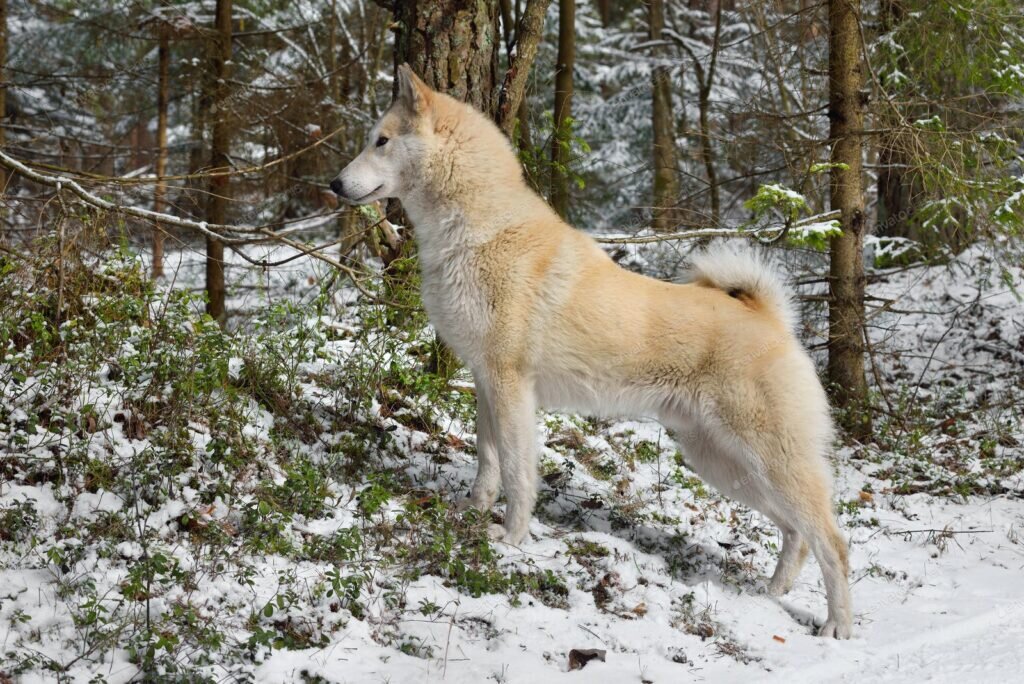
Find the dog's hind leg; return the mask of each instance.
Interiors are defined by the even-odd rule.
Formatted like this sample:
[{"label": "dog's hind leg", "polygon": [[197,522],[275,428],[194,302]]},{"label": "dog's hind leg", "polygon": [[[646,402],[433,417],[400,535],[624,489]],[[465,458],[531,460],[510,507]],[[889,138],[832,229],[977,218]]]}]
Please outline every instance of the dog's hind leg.
[{"label": "dog's hind leg", "polygon": [[475,380],[477,403],[477,446],[478,470],[471,489],[470,497],[459,502],[460,509],[475,508],[482,511],[487,511],[493,507],[498,498],[500,473],[498,450],[491,405],[487,395],[487,387],[481,376],[477,374]]},{"label": "dog's hind leg", "polygon": [[779,559],[768,587],[769,595],[780,596],[790,591],[805,561],[809,551],[809,546],[800,534],[794,529],[782,525],[777,522],[783,534],[783,544]]},{"label": "dog's hind leg", "polygon": [[768,590],[774,594],[788,590],[795,579],[809,547],[818,561],[823,574],[828,604],[828,618],[818,634],[848,639],[852,630],[852,614],[848,584],[848,562],[846,545],[837,527],[832,510],[827,472],[810,440],[787,431],[748,433],[744,439],[720,425],[711,428],[677,420],[669,422],[686,453],[687,461],[704,479],[724,493],[768,516],[783,530],[783,549]]},{"label": "dog's hind leg", "polygon": [[813,450],[790,443],[775,468],[767,470],[768,478],[760,484],[766,488],[768,507],[763,511],[778,522],[783,531],[784,543],[781,557],[769,588],[773,592],[788,589],[795,578],[808,546],[815,556],[822,571],[828,601],[828,616],[818,635],[843,639],[850,638],[852,631],[852,611],[848,580],[849,566],[847,545],[836,523],[830,497],[830,485],[827,472]]},{"label": "dog's hind leg", "polygon": [[822,571],[828,600],[828,615],[825,623],[818,632],[819,636],[847,639],[852,635],[852,613],[848,579],[849,566],[847,546],[836,524],[832,513],[830,503],[827,499],[823,502],[817,502],[809,516],[798,524],[807,538]]}]

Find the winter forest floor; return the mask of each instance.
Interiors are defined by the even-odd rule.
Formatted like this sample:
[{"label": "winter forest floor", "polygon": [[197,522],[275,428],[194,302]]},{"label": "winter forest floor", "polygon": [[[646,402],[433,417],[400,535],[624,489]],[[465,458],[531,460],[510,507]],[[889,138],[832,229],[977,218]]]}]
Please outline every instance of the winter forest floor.
[{"label": "winter forest floor", "polygon": [[[449,388],[420,371],[432,336],[415,315],[403,321],[345,290],[323,291],[328,269],[301,258],[273,271],[244,270],[236,261],[229,309],[246,313],[247,326],[228,336],[202,322],[181,292],[198,287],[203,265],[191,251],[173,253],[166,285],[150,291],[132,256],[103,257],[97,275],[78,277],[59,336],[45,333],[46,276],[3,279],[3,301],[27,302],[0,316],[0,336],[13,340],[0,361],[0,674],[0,681],[150,681],[473,682],[1009,681],[1024,669],[1024,308],[1009,283],[1022,283],[1020,268],[1007,273],[978,248],[943,266],[910,268],[874,279],[869,292],[893,305],[873,319],[871,376],[879,408],[873,444],[839,446],[832,460],[841,526],[850,540],[855,636],[844,643],[811,636],[826,614],[821,575],[812,557],[791,594],[777,600],[763,593],[782,540],[771,522],[703,485],[657,423],[544,414],[539,418],[543,493],[529,539],[518,548],[489,544],[484,530],[491,519],[458,515],[449,503],[465,495],[475,472],[472,384],[461,375]],[[569,672],[571,649],[605,649],[606,659]]]}]

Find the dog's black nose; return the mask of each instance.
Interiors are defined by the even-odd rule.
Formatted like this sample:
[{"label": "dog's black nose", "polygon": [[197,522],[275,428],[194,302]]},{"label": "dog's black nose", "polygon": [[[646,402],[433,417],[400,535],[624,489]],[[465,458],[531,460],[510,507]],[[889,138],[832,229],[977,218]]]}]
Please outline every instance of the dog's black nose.
[{"label": "dog's black nose", "polygon": [[343,185],[340,179],[336,178],[337,179],[332,180],[329,187],[336,194],[340,196],[343,194]]}]

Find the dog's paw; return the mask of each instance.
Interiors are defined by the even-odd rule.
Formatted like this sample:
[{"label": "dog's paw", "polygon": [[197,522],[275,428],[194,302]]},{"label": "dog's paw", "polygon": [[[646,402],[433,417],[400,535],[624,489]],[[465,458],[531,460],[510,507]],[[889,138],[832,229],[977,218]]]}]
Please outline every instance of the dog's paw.
[{"label": "dog's paw", "polygon": [[497,524],[491,524],[488,528],[488,535],[493,542],[501,542],[514,546],[519,545],[528,535],[528,529],[520,531],[512,530],[508,530],[505,526]]},{"label": "dog's paw", "polygon": [[844,640],[852,637],[852,626],[851,624],[829,619],[825,623],[818,631],[818,636],[821,637],[840,639]]},{"label": "dog's paw", "polygon": [[460,514],[464,514],[469,511],[475,511],[479,513],[483,516],[487,516],[495,504],[491,501],[486,501],[472,495],[467,497],[458,499],[454,503],[455,510]]},{"label": "dog's paw", "polygon": [[767,594],[774,597],[780,597],[788,593],[792,587],[793,582],[778,581],[774,579],[769,582],[766,590]]}]

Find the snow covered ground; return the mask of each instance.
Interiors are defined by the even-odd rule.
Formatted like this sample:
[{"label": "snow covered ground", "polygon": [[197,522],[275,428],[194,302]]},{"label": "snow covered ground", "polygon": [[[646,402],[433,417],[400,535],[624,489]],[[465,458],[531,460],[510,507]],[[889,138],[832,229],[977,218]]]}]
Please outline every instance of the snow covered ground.
[{"label": "snow covered ground", "polygon": [[[103,617],[131,610],[132,568],[156,547],[177,561],[187,580],[150,578],[145,609],[170,630],[171,616],[187,607],[198,618],[181,630],[215,629],[224,643],[241,645],[230,658],[203,660],[203,650],[175,651],[176,660],[217,681],[299,682],[550,682],[786,681],[1003,682],[1024,672],[1024,430],[1021,418],[1024,309],[991,261],[980,251],[963,256],[964,264],[894,273],[871,287],[876,297],[899,298],[894,310],[874,318],[875,368],[889,412],[878,419],[879,445],[842,447],[833,458],[841,525],[850,542],[855,635],[843,642],[812,637],[826,610],[820,571],[811,557],[791,594],[776,600],[763,592],[782,539],[769,521],[700,484],[657,423],[638,421],[589,421],[555,414],[541,417],[543,492],[529,540],[520,547],[496,546],[500,571],[542,578],[519,594],[470,592],[449,577],[382,572],[364,582],[358,614],[321,591],[336,569],[359,565],[266,550],[245,557],[245,573],[220,570],[186,534],[189,521],[237,527],[248,498],[200,501],[196,471],[181,480],[174,496],[151,507],[108,490],[33,480],[28,470],[11,468],[0,486],[0,508],[31,501],[38,519],[34,543],[0,543],[0,672],[17,673],[15,681],[130,681],[139,676],[138,657],[126,648],[139,619],[105,623]],[[330,480],[326,510],[288,520],[285,534],[294,539],[332,539],[344,529],[366,529],[368,517],[393,526],[396,539],[419,539],[402,525],[410,503],[435,491],[448,501],[464,496],[475,471],[472,419],[411,401],[402,410],[376,412],[392,446],[378,456],[411,484],[400,496],[387,497],[380,511],[360,518],[368,480]],[[321,273],[301,259],[282,269],[249,272],[230,304],[257,312],[275,298],[311,299]],[[330,408],[342,400],[316,385],[323,372],[337,372],[358,349],[349,338],[326,341],[327,359],[303,365],[302,392]],[[132,435],[130,421],[113,422],[95,433],[90,449],[130,459],[154,447],[150,435]],[[284,648],[245,644],[258,629],[284,630],[315,622],[316,645]],[[105,517],[139,521],[150,536],[111,532],[100,538],[72,534],[76,527],[93,529]],[[253,404],[247,429],[253,441],[271,449],[274,418]],[[0,456],[6,464],[26,454],[13,419],[0,427]],[[602,648],[607,657],[570,672],[569,651]],[[322,435],[311,456],[327,463],[338,435]],[[193,283],[197,260],[186,253],[180,283]],[[266,478],[285,483],[284,470],[268,459]],[[366,548],[359,560],[392,552]],[[229,567],[247,552],[232,546]]]},{"label": "snow covered ground", "polygon": [[[1003,500],[955,505],[916,495],[893,509],[891,501],[878,504],[881,528],[851,531],[856,637],[845,643],[811,637],[806,623],[822,616],[824,601],[817,569],[810,563],[793,593],[780,601],[758,594],[763,583],[753,572],[770,572],[771,565],[754,554],[752,574],[737,586],[710,575],[696,581],[674,577],[660,556],[644,552],[612,534],[590,532],[582,537],[604,545],[619,559],[606,565],[619,575],[611,588],[619,614],[596,608],[592,592],[572,589],[568,611],[528,605],[511,609],[503,598],[469,599],[428,580],[411,589],[410,596],[449,606],[442,616],[426,621],[413,616],[402,622],[402,629],[436,647],[439,657],[426,660],[404,656],[362,642],[357,634],[319,651],[278,653],[258,672],[269,681],[288,681],[303,670],[318,673],[330,681],[415,681],[433,677],[457,682],[530,681],[661,682],[700,680],[721,682],[786,681],[1002,682],[1014,680],[1022,668],[1024,628],[1024,550],[1017,536],[1023,522],[1020,502]],[[560,531],[541,524],[533,526],[534,540],[507,554],[518,561],[531,559],[542,567],[568,566]],[[712,620],[717,633],[707,638],[681,633],[677,625],[680,596],[695,595],[695,610]],[[575,647],[608,649],[607,661],[590,663],[584,673],[567,672],[567,652]],[[706,528],[691,553],[718,554],[716,534]],[[948,530],[954,538],[937,538],[929,529]],[[717,526],[720,535],[731,539],[725,527]],[[636,606],[647,606],[641,617]]]}]

